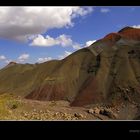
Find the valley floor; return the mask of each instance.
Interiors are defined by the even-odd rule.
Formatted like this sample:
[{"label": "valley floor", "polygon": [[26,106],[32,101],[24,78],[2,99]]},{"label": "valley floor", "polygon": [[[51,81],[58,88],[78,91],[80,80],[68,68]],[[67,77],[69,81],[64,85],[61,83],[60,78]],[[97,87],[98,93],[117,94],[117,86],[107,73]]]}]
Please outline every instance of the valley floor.
[{"label": "valley floor", "polygon": [[0,120],[50,120],[99,120],[125,120],[138,119],[139,117],[138,111],[140,110],[139,108],[132,104],[122,104],[119,106],[114,108],[96,105],[84,107],[70,107],[69,102],[65,101],[40,101],[24,99],[20,97],[16,97],[12,95],[3,94],[1,95],[0,96]]}]

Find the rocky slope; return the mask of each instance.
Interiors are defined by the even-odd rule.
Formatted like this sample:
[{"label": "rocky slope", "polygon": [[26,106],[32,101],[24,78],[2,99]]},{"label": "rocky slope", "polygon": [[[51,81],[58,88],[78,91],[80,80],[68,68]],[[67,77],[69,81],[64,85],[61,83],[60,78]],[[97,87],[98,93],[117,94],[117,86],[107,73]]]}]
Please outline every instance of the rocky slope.
[{"label": "rocky slope", "polygon": [[81,49],[62,60],[54,60],[39,64],[13,64],[0,70],[0,93],[14,94],[30,99],[41,100],[45,101],[56,100],[64,100],[69,101],[71,106],[82,106],[92,104],[100,103],[109,104],[113,106],[125,101],[131,102],[132,104],[139,105],[140,101],[140,29],[130,28],[132,27],[127,27],[116,33],[112,33],[97,41],[88,47]]}]

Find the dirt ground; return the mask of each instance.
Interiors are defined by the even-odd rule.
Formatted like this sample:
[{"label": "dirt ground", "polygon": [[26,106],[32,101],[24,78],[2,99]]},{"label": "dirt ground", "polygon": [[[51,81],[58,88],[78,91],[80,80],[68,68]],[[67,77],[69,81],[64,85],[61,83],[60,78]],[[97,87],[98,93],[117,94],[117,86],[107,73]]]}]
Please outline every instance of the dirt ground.
[{"label": "dirt ground", "polygon": [[139,112],[139,108],[132,104],[127,104],[129,103],[122,104],[119,106],[111,108],[112,107],[107,107],[99,105],[93,105],[85,107],[70,107],[69,102],[65,101],[41,101],[25,99],[18,97],[6,95],[1,95],[0,98],[0,120],[44,120],[48,121],[53,120],[131,120],[136,119],[140,116]]}]

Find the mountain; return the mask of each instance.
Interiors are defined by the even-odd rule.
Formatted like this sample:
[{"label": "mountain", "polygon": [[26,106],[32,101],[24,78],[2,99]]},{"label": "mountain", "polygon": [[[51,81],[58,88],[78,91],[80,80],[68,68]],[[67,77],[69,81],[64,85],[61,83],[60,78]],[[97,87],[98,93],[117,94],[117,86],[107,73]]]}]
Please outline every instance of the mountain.
[{"label": "mountain", "polygon": [[6,68],[17,64],[16,62],[13,61],[9,62],[9,63],[6,67]]},{"label": "mountain", "polygon": [[66,100],[70,102],[72,106],[81,106],[91,104],[101,103],[108,104],[118,104],[126,100],[138,104],[140,103],[140,29],[136,29],[131,27],[126,27],[115,33],[111,33],[107,35],[102,39],[98,40],[88,47],[79,50],[70,55],[62,60],[53,60],[38,64],[20,64],[12,63],[0,70],[0,93],[3,94],[3,93],[19,95],[27,99],[44,100],[42,101],[55,100]]}]

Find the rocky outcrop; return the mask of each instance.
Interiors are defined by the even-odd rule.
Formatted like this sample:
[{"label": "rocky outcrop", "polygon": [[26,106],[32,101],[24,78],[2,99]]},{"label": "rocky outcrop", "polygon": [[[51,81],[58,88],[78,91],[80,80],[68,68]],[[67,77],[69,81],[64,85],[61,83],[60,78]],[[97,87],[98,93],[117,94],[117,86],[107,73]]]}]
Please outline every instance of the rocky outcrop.
[{"label": "rocky outcrop", "polygon": [[93,115],[97,115],[95,114],[100,115],[104,115],[112,119],[117,119],[118,117],[119,116],[110,109],[108,109],[104,107],[96,107],[94,108],[92,110],[92,108],[88,110],[88,113]]}]

